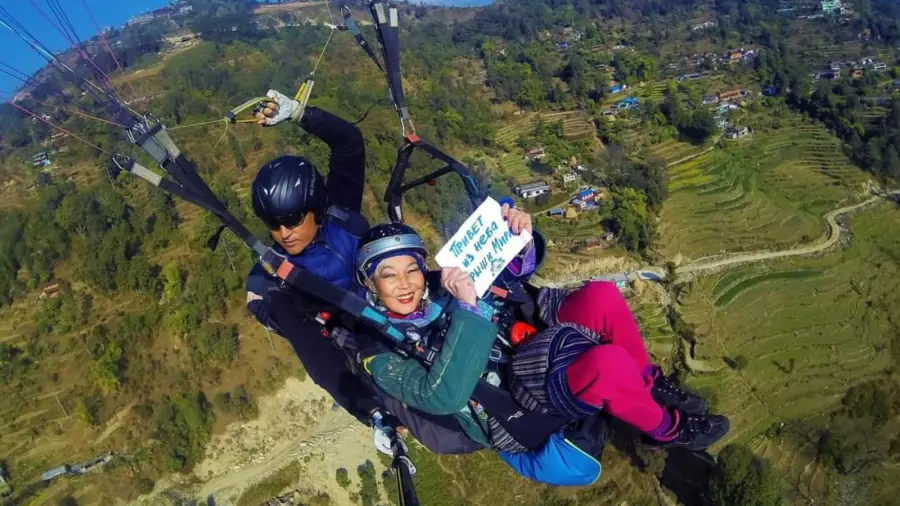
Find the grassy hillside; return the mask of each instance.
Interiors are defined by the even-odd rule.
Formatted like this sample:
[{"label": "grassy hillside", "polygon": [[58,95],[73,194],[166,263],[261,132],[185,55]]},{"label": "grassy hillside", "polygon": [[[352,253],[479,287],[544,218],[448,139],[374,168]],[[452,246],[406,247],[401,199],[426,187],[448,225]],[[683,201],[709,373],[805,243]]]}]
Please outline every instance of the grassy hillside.
[{"label": "grassy hillside", "polygon": [[840,142],[820,126],[792,119],[790,123],[776,130],[757,131],[751,138],[724,144],[723,148],[670,167],[670,196],[662,209],[659,250],[669,259],[679,255],[693,259],[728,252],[783,248],[817,239],[824,233],[823,215],[848,203],[854,203],[864,191],[866,178],[842,153]]},{"label": "grassy hillside", "polygon": [[[714,395],[716,407],[732,419],[732,429],[725,442],[748,442],[759,453],[771,458],[796,494],[818,496],[833,494],[833,473],[817,462],[817,435],[813,428],[838,405],[849,387],[884,374],[900,357],[895,311],[900,303],[895,281],[900,273],[900,208],[885,204],[850,218],[853,236],[847,249],[825,257],[776,262],[765,266],[740,268],[694,281],[681,308],[687,321],[696,325],[700,336],[695,357],[724,364],[719,373],[698,375],[690,380],[691,385]],[[725,357],[742,365],[735,369],[724,366]],[[806,429],[789,425],[800,420],[807,421]],[[779,432],[784,423],[790,430]]]}]

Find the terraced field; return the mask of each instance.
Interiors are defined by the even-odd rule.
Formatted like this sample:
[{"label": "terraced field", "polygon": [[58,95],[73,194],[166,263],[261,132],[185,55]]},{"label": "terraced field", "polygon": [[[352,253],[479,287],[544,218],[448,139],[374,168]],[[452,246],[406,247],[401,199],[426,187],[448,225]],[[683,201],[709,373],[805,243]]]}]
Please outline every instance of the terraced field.
[{"label": "terraced field", "polygon": [[799,123],[788,128],[756,134],[750,140],[726,144],[725,149],[712,151],[689,161],[670,167],[670,197],[662,210],[660,250],[670,259],[679,254],[692,259],[728,252],[783,248],[817,239],[825,232],[822,216],[831,210],[858,201],[867,177],[857,168],[853,167],[842,151],[839,141],[819,126]]},{"label": "terraced field", "polygon": [[642,153],[642,157],[649,159],[652,158],[660,158],[664,160],[669,164],[679,161],[703,151],[706,147],[702,145],[697,145],[672,139],[654,145]]},{"label": "terraced field", "polygon": [[747,362],[740,371],[725,367],[717,373],[697,376],[691,380],[692,386],[714,394],[717,408],[732,419],[733,429],[726,442],[748,442],[758,452],[770,457],[797,493],[823,493],[828,477],[814,460],[813,444],[794,434],[765,436],[767,429],[823,415],[838,405],[847,388],[880,374],[892,364],[890,348],[897,329],[891,322],[891,312],[900,306],[900,294],[895,287],[900,270],[900,209],[885,202],[852,217],[853,238],[848,248],[824,257],[787,260],[766,265],[741,268],[695,281],[681,309],[687,322],[697,325],[699,342],[695,349],[696,358],[721,363],[725,357]]}]

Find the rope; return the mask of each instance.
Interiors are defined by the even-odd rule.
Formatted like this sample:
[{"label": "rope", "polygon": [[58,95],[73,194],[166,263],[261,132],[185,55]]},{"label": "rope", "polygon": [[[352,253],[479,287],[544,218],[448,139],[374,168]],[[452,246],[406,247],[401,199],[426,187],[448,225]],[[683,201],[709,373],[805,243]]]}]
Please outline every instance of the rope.
[{"label": "rope", "polygon": [[101,148],[68,130],[63,128],[23,107],[6,98],[1,98],[4,100],[10,105],[31,116],[45,123],[51,127],[72,137],[91,147],[100,152],[113,157],[113,154]]},{"label": "rope", "polygon": [[[106,49],[112,58],[120,72],[124,75],[124,70],[123,68],[108,42],[101,28],[97,22],[92,12],[88,6],[86,0],[82,0],[82,4],[88,15],[91,21]],[[137,93],[130,80],[126,82],[132,92],[132,96],[136,98]]]},{"label": "rope", "polygon": [[314,76],[316,72],[326,53],[328,47],[334,35],[337,30],[336,28],[332,28],[328,38],[311,73],[310,72],[310,76]]},{"label": "rope", "polygon": [[127,129],[125,125],[87,114],[76,109],[72,109],[39,101],[32,98],[29,98],[28,100],[44,106],[58,109],[75,115],[94,120],[114,126]]},{"label": "rope", "polygon": [[222,122],[226,122],[228,121],[222,118],[219,119],[201,122],[192,124],[175,126],[176,127],[167,127],[167,131],[172,131],[177,130],[197,127],[204,126],[216,123]]}]

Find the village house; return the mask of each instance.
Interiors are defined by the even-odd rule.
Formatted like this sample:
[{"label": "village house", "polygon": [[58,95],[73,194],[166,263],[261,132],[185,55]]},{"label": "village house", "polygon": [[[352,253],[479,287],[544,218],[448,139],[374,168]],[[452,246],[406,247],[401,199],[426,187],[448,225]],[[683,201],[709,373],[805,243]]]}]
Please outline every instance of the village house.
[{"label": "village house", "polygon": [[744,138],[750,135],[751,131],[750,131],[749,127],[743,126],[745,127],[734,127],[727,130],[725,134],[726,138],[734,140]]},{"label": "village house", "polygon": [[740,89],[737,89],[724,92],[720,92],[718,95],[719,101],[723,101],[722,102],[740,98],[744,95],[744,90]]},{"label": "village house", "polygon": [[697,31],[705,29],[715,27],[717,22],[713,21],[706,21],[708,22],[701,23],[692,27],[692,31]]},{"label": "village house", "polygon": [[565,212],[562,208],[553,208],[548,211],[548,215],[552,217],[562,216],[566,213]]},{"label": "village house", "polygon": [[550,185],[543,181],[535,181],[523,185],[517,188],[516,189],[516,193],[525,199],[532,198],[548,193],[550,190]]},{"label": "village house", "polygon": [[531,148],[525,150],[524,154],[525,160],[530,161],[541,160],[547,157],[546,149],[543,147],[537,147]]},{"label": "village house", "polygon": [[708,105],[715,104],[719,102],[719,100],[718,96],[714,95],[707,95],[703,96],[702,101],[703,105]]},{"label": "village house", "polygon": [[562,175],[564,184],[568,185],[568,184],[576,181],[579,177],[579,175],[573,172]]},{"label": "village house", "polygon": [[32,165],[35,167],[49,167],[52,163],[49,156],[46,152],[42,152],[34,155],[31,159]]}]

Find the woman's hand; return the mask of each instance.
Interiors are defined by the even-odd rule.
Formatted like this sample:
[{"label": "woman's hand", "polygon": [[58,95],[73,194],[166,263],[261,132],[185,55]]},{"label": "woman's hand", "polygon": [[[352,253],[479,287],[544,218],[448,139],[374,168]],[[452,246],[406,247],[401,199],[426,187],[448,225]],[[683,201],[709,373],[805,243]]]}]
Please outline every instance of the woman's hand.
[{"label": "woman's hand", "polygon": [[462,302],[475,306],[478,298],[475,288],[474,282],[466,272],[459,268],[443,268],[441,272],[441,284],[453,297]]},{"label": "woman's hand", "polygon": [[502,216],[506,219],[513,234],[518,235],[524,230],[527,230],[529,234],[533,234],[533,229],[532,218],[530,214],[524,211],[515,208],[511,208],[507,203],[502,206]]}]

